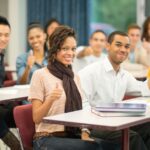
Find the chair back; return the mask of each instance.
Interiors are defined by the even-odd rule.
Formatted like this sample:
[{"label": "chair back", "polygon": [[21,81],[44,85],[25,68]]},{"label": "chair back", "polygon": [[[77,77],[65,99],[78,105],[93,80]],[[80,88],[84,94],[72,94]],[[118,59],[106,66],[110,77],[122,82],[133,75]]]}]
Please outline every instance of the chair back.
[{"label": "chair back", "polygon": [[32,114],[32,104],[28,104],[26,105],[16,106],[14,109],[14,117],[16,125],[19,130],[20,135],[24,150],[25,149],[29,149],[33,147],[32,145],[33,141],[33,136],[35,132],[35,125],[33,121]]}]

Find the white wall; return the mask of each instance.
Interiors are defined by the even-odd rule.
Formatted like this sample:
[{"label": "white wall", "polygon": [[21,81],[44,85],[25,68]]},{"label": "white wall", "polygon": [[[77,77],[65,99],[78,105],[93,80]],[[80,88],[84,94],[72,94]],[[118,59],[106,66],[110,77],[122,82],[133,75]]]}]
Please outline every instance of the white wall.
[{"label": "white wall", "polygon": [[6,17],[8,17],[8,0],[0,0],[0,15]]},{"label": "white wall", "polygon": [[24,51],[26,50],[26,26],[27,18],[26,11],[27,13],[26,6],[26,0],[9,0],[8,3],[8,19],[10,23],[11,27],[11,35],[9,45],[7,51],[7,56],[8,62],[11,66],[15,66],[16,64],[16,57]]},{"label": "white wall", "polygon": [[142,27],[143,23],[145,19],[145,0],[137,0],[137,24]]}]

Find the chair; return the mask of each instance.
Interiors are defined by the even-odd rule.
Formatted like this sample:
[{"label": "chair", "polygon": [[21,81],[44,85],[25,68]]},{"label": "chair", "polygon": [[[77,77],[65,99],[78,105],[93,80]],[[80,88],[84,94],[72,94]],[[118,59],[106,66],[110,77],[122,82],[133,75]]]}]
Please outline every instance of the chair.
[{"label": "chair", "polygon": [[27,150],[32,149],[32,146],[33,136],[35,132],[35,125],[33,121],[32,114],[32,104],[28,104],[26,105],[16,106],[14,109],[14,117],[16,125],[19,130],[20,135],[22,143],[24,149]]},{"label": "chair", "polygon": [[14,79],[13,81],[12,71],[6,71],[5,74],[5,78],[3,86],[6,87],[7,87],[11,86],[16,85],[16,81]]},{"label": "chair", "polygon": [[126,95],[125,95],[123,99],[123,100],[127,100],[139,97],[139,96]]}]

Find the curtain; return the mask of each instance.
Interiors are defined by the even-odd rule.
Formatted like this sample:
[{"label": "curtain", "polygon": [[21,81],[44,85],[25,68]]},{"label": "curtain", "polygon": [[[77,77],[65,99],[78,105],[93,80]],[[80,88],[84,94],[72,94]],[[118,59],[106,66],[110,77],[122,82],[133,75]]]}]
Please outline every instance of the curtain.
[{"label": "curtain", "polygon": [[145,15],[146,17],[150,16],[150,8],[149,10],[150,6],[150,1],[149,0],[145,0]]},{"label": "curtain", "polygon": [[55,18],[62,24],[68,25],[74,28],[77,34],[78,44],[79,45],[87,45],[88,43],[89,30],[90,14],[90,0],[28,0],[27,7],[27,13],[28,23],[35,21],[40,21],[42,25],[45,25],[46,22],[52,18]]}]

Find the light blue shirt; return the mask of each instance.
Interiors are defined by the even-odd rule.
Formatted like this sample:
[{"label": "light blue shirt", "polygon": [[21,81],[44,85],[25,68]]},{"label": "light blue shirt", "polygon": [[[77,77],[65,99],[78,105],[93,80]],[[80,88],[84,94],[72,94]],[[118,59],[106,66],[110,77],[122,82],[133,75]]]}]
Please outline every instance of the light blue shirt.
[{"label": "light blue shirt", "polygon": [[[17,57],[16,63],[16,67],[18,80],[19,81],[23,74],[27,65],[27,59],[30,54],[29,55],[30,52],[26,53],[24,53]],[[42,62],[42,64],[39,64],[35,62],[31,69],[28,77],[27,84],[29,84],[33,73],[34,71],[43,67],[47,65],[48,63],[47,58],[46,60],[47,53],[45,53],[45,57]]]},{"label": "light blue shirt", "polygon": [[134,50],[130,51],[129,55],[129,59],[131,63],[135,63],[135,57]]}]

